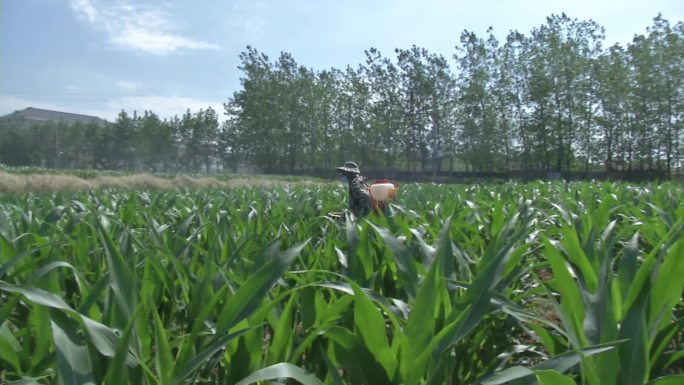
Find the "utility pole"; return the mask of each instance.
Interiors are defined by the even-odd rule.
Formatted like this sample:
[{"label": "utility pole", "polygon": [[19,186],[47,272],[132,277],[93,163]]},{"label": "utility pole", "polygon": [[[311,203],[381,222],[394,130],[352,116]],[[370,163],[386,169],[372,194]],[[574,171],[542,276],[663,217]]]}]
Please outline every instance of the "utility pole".
[{"label": "utility pole", "polygon": [[56,134],[56,148],[55,161],[55,165],[57,168],[61,167],[61,163],[60,160],[61,156],[60,139],[60,127],[62,122],[61,120],[56,124],[55,128]]}]

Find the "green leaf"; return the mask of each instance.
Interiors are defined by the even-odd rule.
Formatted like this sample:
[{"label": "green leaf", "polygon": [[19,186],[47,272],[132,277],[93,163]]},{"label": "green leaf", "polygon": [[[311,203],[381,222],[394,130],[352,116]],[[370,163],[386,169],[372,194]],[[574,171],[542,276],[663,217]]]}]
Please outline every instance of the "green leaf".
[{"label": "green leaf", "polygon": [[554,370],[562,373],[571,368],[579,363],[582,357],[588,357],[612,350],[625,341],[618,341],[610,343],[598,345],[581,349],[577,351],[573,351],[562,354],[549,359],[533,367],[536,370]]},{"label": "green leaf", "polygon": [[391,234],[389,230],[370,223],[370,224],[381,237],[392,252],[397,266],[398,275],[402,285],[405,288],[410,299],[416,298],[415,297],[417,290],[418,275],[413,256],[402,242]]},{"label": "green leaf", "polygon": [[564,375],[554,370],[539,370],[534,372],[539,382],[539,385],[576,385],[576,383],[572,377]]},{"label": "green leaf", "polygon": [[560,307],[563,312],[563,319],[571,323],[565,327],[571,328],[569,336],[578,336],[579,341],[573,341],[574,345],[581,346],[586,345],[583,324],[585,313],[585,306],[580,291],[576,282],[569,272],[566,262],[549,240],[544,238],[544,248],[545,254],[549,261],[555,278],[555,285],[553,286],[559,293],[562,299]]},{"label": "green leaf", "polygon": [[0,326],[0,359],[4,360],[14,367],[14,369],[17,373],[21,372],[21,368],[18,353],[22,350],[21,346],[8,327],[6,322]]},{"label": "green leaf", "polygon": [[[307,336],[297,347],[288,360],[291,362],[297,362],[309,347],[312,345],[313,341],[321,335],[328,335],[327,331],[338,319],[342,318],[343,314],[353,301],[355,297],[351,296],[342,296],[344,297],[334,299],[329,306],[326,302],[323,302],[326,306],[324,311],[321,311],[320,322],[322,325],[310,332]],[[319,301],[320,296],[317,296],[316,301]]]},{"label": "green leaf", "polygon": [[1,265],[0,266],[0,278],[4,278],[4,277],[14,265],[15,265],[22,259],[27,256],[32,254],[41,249],[52,245],[48,243],[37,247],[32,248],[21,253],[17,255],[9,261]]},{"label": "green leaf", "polygon": [[267,261],[264,265],[251,276],[248,281],[237,290],[228,300],[224,306],[218,318],[217,327],[219,334],[225,334],[229,329],[248,316],[253,312],[258,304],[263,301],[265,294],[278,279],[282,276],[289,266],[295,260],[299,253],[308,242],[308,240],[288,249]]},{"label": "green leaf", "polygon": [[105,255],[110,279],[109,284],[114,294],[115,301],[123,314],[122,321],[114,326],[122,329],[126,326],[123,322],[127,322],[131,317],[135,308],[137,307],[137,298],[135,293],[137,282],[118,246],[114,242],[106,227],[101,220],[96,220],[96,225],[100,238],[101,242],[104,246]]},{"label": "green leaf", "polygon": [[436,262],[434,260],[426,276],[419,289],[417,297],[411,309],[411,313],[401,336],[400,367],[400,372],[403,380],[408,384],[417,384],[422,376],[425,374],[425,368],[426,361],[422,360],[416,360],[415,355],[416,351],[421,352],[425,351],[434,335],[435,331],[435,314],[438,303],[438,295],[439,291],[438,284],[442,281],[440,275],[441,260]]},{"label": "green leaf", "polygon": [[190,336],[183,339],[176,363],[176,374],[180,373],[183,366],[187,364],[192,351],[197,340],[198,336],[204,327],[205,322],[217,306],[218,302],[224,299],[228,290],[228,286],[224,285],[221,289],[217,290],[208,302],[202,308],[202,310],[198,316],[194,321],[191,329]]},{"label": "green leaf", "polygon": [[125,371],[125,362],[130,366],[134,366],[139,361],[131,354],[129,341],[133,331],[136,319],[143,310],[143,304],[139,304],[139,305],[128,324],[119,340],[117,349],[112,361],[106,374],[105,379],[105,384],[116,384],[121,381],[122,376]]},{"label": "green leaf", "polygon": [[679,385],[684,384],[684,375],[680,374],[676,374],[678,375],[672,375],[659,378],[651,381],[646,384],[647,385]]},{"label": "green leaf", "polygon": [[358,285],[351,281],[350,283],[354,291],[354,298],[355,306],[354,311],[354,322],[357,330],[368,349],[370,350],[374,357],[382,366],[385,370],[388,378],[393,379],[397,365],[396,357],[391,351],[387,337],[386,326],[383,316],[375,305]]},{"label": "green leaf", "polygon": [[337,361],[345,370],[349,375],[350,381],[366,384],[386,384],[390,382],[383,367],[379,364],[360,337],[354,334],[345,328],[334,326],[325,333],[325,337],[333,342],[333,355]]},{"label": "green leaf", "polygon": [[[623,341],[617,341],[619,342],[598,345],[578,350],[579,351],[572,351],[553,357],[530,368],[536,372],[542,370],[551,370],[562,373],[574,367],[584,358],[612,350]],[[511,383],[511,385],[531,385],[536,384],[536,378],[533,376],[525,376]]]},{"label": "green leaf", "polygon": [[154,316],[155,324],[155,335],[156,347],[155,364],[161,385],[165,385],[170,384],[174,371],[174,364],[173,357],[171,353],[171,349],[168,341],[165,328],[155,308],[152,312]]},{"label": "green leaf", "polygon": [[362,276],[362,266],[359,260],[358,253],[359,235],[356,222],[351,219],[349,213],[345,212],[345,229],[344,227],[347,243],[347,247],[346,262],[348,266],[348,270],[352,279],[356,279],[358,282]]},{"label": "green leaf", "polygon": [[503,370],[495,375],[482,380],[478,382],[482,385],[499,385],[507,383],[513,380],[528,376],[535,374],[533,371],[527,368],[519,366],[515,366]]},{"label": "green leaf", "polygon": [[53,339],[57,354],[57,373],[62,384],[67,385],[84,385],[95,384],[90,356],[86,347],[81,344],[80,339],[77,333],[77,324],[58,311],[52,311],[50,324],[52,329]]},{"label": "green leaf", "polygon": [[[108,357],[114,357],[118,346],[120,342],[119,334],[112,329],[87,317],[81,316],[82,319],[91,341],[96,347],[100,353]],[[137,360],[130,354],[127,359],[127,363],[130,365],[134,365]]]},{"label": "green leaf", "polygon": [[626,299],[628,295],[630,286],[636,276],[638,269],[638,259],[639,249],[638,245],[639,241],[639,232],[635,232],[635,233],[625,247],[619,262],[619,266],[617,274],[617,280],[620,291],[621,298]]},{"label": "green leaf", "polygon": [[284,361],[287,355],[288,347],[292,345],[295,334],[295,327],[293,324],[293,315],[297,301],[296,291],[290,298],[285,308],[280,315],[277,326],[275,327],[274,334],[268,353],[267,360],[267,364],[273,364]]},{"label": "green leaf", "polygon": [[198,368],[209,360],[216,353],[224,349],[226,344],[232,340],[243,335],[255,328],[251,327],[224,336],[215,338],[202,350],[195,355],[194,358],[184,365],[184,367],[180,370],[179,374],[175,376],[172,382],[172,385],[176,385],[180,383],[184,380]]},{"label": "green leaf", "polygon": [[52,308],[76,312],[65,303],[63,299],[52,293],[40,289],[15,285],[0,281],[0,290],[11,292],[20,293],[27,297],[31,301],[37,304]]},{"label": "green leaf", "polygon": [[40,382],[41,378],[23,377],[25,378],[19,379],[21,380],[8,381],[7,380],[6,385],[42,385],[44,384]]},{"label": "green leaf", "polygon": [[323,383],[313,375],[307,372],[303,369],[294,365],[287,363],[280,363],[259,370],[251,374],[240,381],[235,385],[248,385],[260,381],[275,380],[283,378],[290,378],[295,380],[304,385],[323,385]]},{"label": "green leaf", "polygon": [[562,242],[563,246],[565,249],[567,259],[572,265],[572,266],[577,268],[578,274],[577,279],[581,280],[588,292],[592,293],[596,290],[596,286],[599,281],[591,261],[584,251],[579,240],[580,234],[577,233],[581,230],[568,226],[563,228],[563,234],[564,238]]},{"label": "green leaf", "polygon": [[543,345],[548,350],[551,355],[555,355],[562,351],[565,347],[563,344],[561,339],[556,335],[542,326],[533,323],[529,323],[528,327],[533,330],[536,335],[540,338]]},{"label": "green leaf", "polygon": [[[481,267],[473,282],[468,288],[466,292],[459,300],[459,305],[465,310],[451,313],[445,324],[432,340],[425,350],[417,355],[416,360],[418,366],[425,366],[428,362],[437,360],[440,355],[456,344],[476,328],[489,312],[490,304],[496,285],[500,283],[505,265],[510,256],[515,253],[514,245],[522,238],[523,231],[521,230],[502,241],[503,247],[495,249],[488,249],[479,264]],[[512,228],[518,218],[517,213],[510,222],[508,226]],[[440,260],[439,256],[436,261]]]},{"label": "green leaf", "polygon": [[681,299],[681,294],[684,289],[684,240],[679,240],[672,246],[664,257],[664,261],[659,269],[657,278],[653,280],[650,303],[650,313],[646,323],[652,328],[655,328],[664,315],[668,323],[673,308]]},{"label": "green leaf", "polygon": [[[50,308],[62,310],[80,317],[94,345],[101,354],[110,357],[114,356],[119,343],[117,333],[112,329],[75,311],[65,303],[63,299],[53,294],[37,288],[13,285],[0,281],[0,290],[22,294],[31,301],[37,304]],[[129,356],[127,361],[131,366],[137,361],[134,356]]]},{"label": "green leaf", "polygon": [[626,343],[619,347],[619,354],[622,368],[618,374],[618,380],[621,385],[641,385],[648,379],[649,357],[646,319],[648,289],[642,291],[639,296],[629,309],[622,322],[619,334],[619,338],[626,339]]},{"label": "green leaf", "polygon": [[[668,360],[665,351],[675,342],[672,340],[684,333],[684,318],[681,318],[676,321],[669,324],[664,328],[660,330],[652,342],[650,353],[654,363],[650,369],[652,373],[662,373],[667,366]],[[684,356],[684,351],[680,351]]]}]

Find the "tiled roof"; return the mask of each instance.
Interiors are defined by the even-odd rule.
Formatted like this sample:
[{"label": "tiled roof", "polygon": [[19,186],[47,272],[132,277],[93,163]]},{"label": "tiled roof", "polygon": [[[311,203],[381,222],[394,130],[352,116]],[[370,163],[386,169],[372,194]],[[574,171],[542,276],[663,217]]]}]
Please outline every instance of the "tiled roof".
[{"label": "tiled roof", "polygon": [[66,123],[71,124],[78,122],[86,124],[94,122],[100,125],[106,124],[106,121],[98,117],[86,115],[65,112],[55,111],[30,107],[23,110],[17,111],[0,117],[0,121],[9,121],[7,120],[36,122],[47,121],[62,121]]}]

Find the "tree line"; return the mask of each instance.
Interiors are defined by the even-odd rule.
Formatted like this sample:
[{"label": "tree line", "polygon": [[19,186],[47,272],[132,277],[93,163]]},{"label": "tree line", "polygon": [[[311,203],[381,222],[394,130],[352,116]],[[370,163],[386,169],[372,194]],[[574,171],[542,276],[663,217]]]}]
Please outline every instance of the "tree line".
[{"label": "tree line", "polygon": [[[223,119],[211,108],[162,121],[150,110],[141,115],[122,112],[110,126],[80,125],[61,127],[46,123],[29,128],[5,127],[0,130],[0,163],[166,171],[237,170],[239,166],[250,166],[263,171],[292,172],[332,168],[347,160],[356,160],[363,169],[391,169],[414,171],[474,171],[495,172],[514,170],[581,171],[654,170],[671,173],[684,167],[684,23],[672,24],[659,14],[644,34],[635,35],[629,44],[604,47],[604,29],[593,21],[573,19],[563,14],[553,15],[527,35],[512,30],[501,43],[489,29],[484,37],[464,30],[451,59],[416,46],[395,50],[390,58],[374,48],[366,50],[364,63],[342,69],[315,70],[297,63],[291,54],[284,52],[275,60],[249,46],[240,54],[241,88],[224,104]],[[61,135],[58,143],[53,139],[57,131]]]},{"label": "tree line", "polygon": [[193,113],[189,109],[181,116],[163,120],[152,111],[145,111],[142,115],[121,111],[114,122],[103,125],[94,122],[86,124],[79,122],[71,124],[47,121],[38,123],[14,122],[0,122],[0,163],[15,166],[39,166],[51,168],[101,169],[164,172],[192,172],[216,170],[221,157],[218,142],[222,133],[218,113],[210,108]]}]

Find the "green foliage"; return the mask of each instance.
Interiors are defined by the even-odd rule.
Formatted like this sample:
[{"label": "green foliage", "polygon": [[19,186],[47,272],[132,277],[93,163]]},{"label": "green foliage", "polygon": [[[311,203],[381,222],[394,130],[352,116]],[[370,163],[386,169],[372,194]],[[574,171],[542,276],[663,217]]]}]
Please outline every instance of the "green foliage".
[{"label": "green foliage", "polygon": [[147,384],[298,382],[305,384],[575,384],[678,384],[684,367],[682,291],[684,287],[684,206],[684,188],[677,184],[570,183],[482,186],[402,185],[400,199],[388,215],[334,222],[324,214],[344,204],[346,192],[338,186],[245,187],[228,190],[156,191],[0,195],[0,374],[7,383],[58,384],[118,383]]}]

